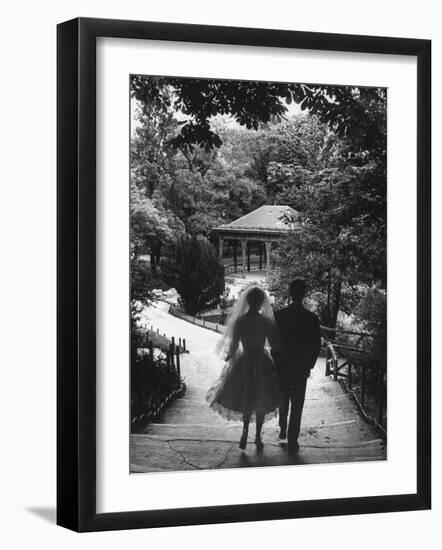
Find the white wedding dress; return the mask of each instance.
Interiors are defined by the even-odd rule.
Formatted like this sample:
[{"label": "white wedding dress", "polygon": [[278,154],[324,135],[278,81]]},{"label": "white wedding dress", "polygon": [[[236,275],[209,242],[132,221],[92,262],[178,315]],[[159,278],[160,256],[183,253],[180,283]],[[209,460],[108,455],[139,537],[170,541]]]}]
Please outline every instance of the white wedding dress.
[{"label": "white wedding dress", "polygon": [[267,342],[272,348],[278,346],[277,339],[276,326],[270,304],[266,295],[261,309],[256,312],[250,312],[247,303],[247,289],[236,305],[228,321],[226,331],[219,346],[220,351],[227,351],[227,361],[217,382],[208,392],[207,399],[211,407],[224,417],[230,420],[241,420],[245,416],[258,416],[265,420],[275,415],[281,399],[279,379],[272,359],[265,347]]}]

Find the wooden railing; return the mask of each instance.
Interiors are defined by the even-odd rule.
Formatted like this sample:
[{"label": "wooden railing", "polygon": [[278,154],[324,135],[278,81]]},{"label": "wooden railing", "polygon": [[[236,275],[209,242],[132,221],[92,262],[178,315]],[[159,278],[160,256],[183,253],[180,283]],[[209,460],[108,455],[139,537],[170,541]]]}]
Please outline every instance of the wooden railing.
[{"label": "wooden railing", "polygon": [[174,316],[189,322],[195,325],[212,330],[219,333],[222,333],[224,329],[224,325],[205,320],[204,318],[201,318],[190,315],[187,314],[178,308],[171,306],[169,310],[169,313]]},{"label": "wooden railing", "polygon": [[166,351],[161,351],[161,358],[155,357],[155,348],[152,341],[145,341],[142,348],[132,350],[131,365],[131,419],[133,430],[138,425],[143,424],[157,417],[169,403],[172,399],[184,393],[185,387],[181,374],[181,347],[172,342]]},{"label": "wooden railing", "polygon": [[154,347],[158,348],[165,352],[169,350],[171,346],[173,347],[178,346],[181,353],[189,353],[186,344],[186,339],[181,337],[177,338],[174,336],[170,337],[165,334],[167,333],[160,333],[159,329],[154,329],[153,325],[151,325],[150,329],[146,329],[146,331],[141,339],[141,343],[139,347],[148,347],[151,342]]},{"label": "wooden railing", "polygon": [[328,327],[323,325],[320,325],[321,334],[325,341],[335,341],[336,337],[340,335],[355,337],[355,342],[356,346],[361,345],[365,338],[373,338],[371,333],[335,328]]},{"label": "wooden railing", "polygon": [[[260,263],[257,256],[250,260],[249,265],[246,261],[246,267],[245,272],[260,271],[266,271],[266,263],[263,259]],[[238,273],[242,273],[242,263],[237,261],[237,266],[233,263],[224,263],[224,270],[225,274]],[[276,263],[275,261],[271,261],[270,266],[272,270],[275,269]]]},{"label": "wooden railing", "polygon": [[[386,425],[384,413],[386,386],[386,378],[384,369],[380,368],[378,364],[372,362],[368,353],[363,349],[359,347],[330,341],[326,341],[326,376],[333,376],[334,380],[338,381],[338,379],[353,396],[363,417],[381,431],[384,436],[386,436]],[[367,389],[367,373],[369,369],[375,371],[376,381],[376,390],[374,395],[375,399],[377,412],[376,415],[369,414],[366,409]],[[353,387],[358,385],[358,391]],[[365,336],[371,336],[366,333]]]},{"label": "wooden railing", "polygon": [[[224,265],[224,270],[225,274],[240,273],[242,273],[242,266],[237,265],[236,267],[233,265]],[[265,269],[265,265],[264,267],[259,267],[261,266],[255,264],[251,264],[249,270],[246,266],[246,268],[245,272],[262,271],[266,270]]]}]

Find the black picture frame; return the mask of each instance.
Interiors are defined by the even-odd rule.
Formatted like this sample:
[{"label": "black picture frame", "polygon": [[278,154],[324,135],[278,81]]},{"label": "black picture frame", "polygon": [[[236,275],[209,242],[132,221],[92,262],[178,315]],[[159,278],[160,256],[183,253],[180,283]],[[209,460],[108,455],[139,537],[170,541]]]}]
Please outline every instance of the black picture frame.
[{"label": "black picture frame", "polygon": [[[430,509],[431,503],[431,479],[430,280],[430,263],[431,65],[431,40],[333,34],[147,22],[80,18],[58,24],[57,33],[58,56],[57,63],[57,145],[58,213],[57,314],[58,318],[57,353],[57,524],[76,531],[91,531],[326,516]],[[108,513],[96,513],[96,240],[96,66],[96,37],[108,37],[238,45],[296,48],[329,51],[404,55],[417,57],[417,344],[417,493],[368,497],[234,505]]]}]

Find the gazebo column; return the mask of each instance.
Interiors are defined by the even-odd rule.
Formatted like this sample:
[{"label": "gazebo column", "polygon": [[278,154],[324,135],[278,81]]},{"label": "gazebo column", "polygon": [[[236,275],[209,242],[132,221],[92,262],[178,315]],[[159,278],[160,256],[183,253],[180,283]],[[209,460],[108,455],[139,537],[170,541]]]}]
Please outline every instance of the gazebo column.
[{"label": "gazebo column", "polygon": [[234,269],[234,273],[238,272],[237,271],[237,242],[235,239],[233,242],[233,251]]},{"label": "gazebo column", "polygon": [[241,241],[242,253],[242,272],[243,276],[245,276],[246,268],[246,256],[247,240],[242,239]]},{"label": "gazebo column", "polygon": [[259,245],[259,270],[262,270],[262,241],[258,241]]},{"label": "gazebo column", "polygon": [[247,271],[250,272],[250,241],[248,241],[247,244]]},{"label": "gazebo column", "polygon": [[219,260],[222,265],[223,265],[223,238],[221,237],[219,237]]},{"label": "gazebo column", "polygon": [[266,273],[267,277],[269,276],[271,267],[271,260],[270,256],[271,248],[271,242],[269,241],[265,241],[266,259]]}]

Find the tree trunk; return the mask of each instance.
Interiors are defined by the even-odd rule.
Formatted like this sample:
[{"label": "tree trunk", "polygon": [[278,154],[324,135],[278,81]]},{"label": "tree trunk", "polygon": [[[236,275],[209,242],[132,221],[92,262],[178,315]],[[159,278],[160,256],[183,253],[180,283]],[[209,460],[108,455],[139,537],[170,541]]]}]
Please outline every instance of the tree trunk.
[{"label": "tree trunk", "polygon": [[[334,279],[330,273],[328,278],[327,287],[327,304],[323,316],[322,321],[324,325],[330,328],[336,328],[337,320],[340,307],[341,290],[342,286],[342,281],[340,277]],[[327,334],[330,339],[334,340],[336,336],[336,332],[331,332]]]},{"label": "tree trunk", "polygon": [[151,273],[154,275],[156,275],[158,271],[158,267],[160,260],[161,250],[161,246],[162,245],[158,244],[151,247],[150,255]]},{"label": "tree trunk", "polygon": [[327,310],[328,314],[330,314],[331,308],[331,272],[328,273],[327,290]]},{"label": "tree trunk", "polygon": [[336,328],[337,321],[340,305],[341,292],[342,282],[341,277],[332,282],[332,301],[330,314],[332,323],[332,328]]},{"label": "tree trunk", "polygon": [[157,272],[157,267],[156,254],[152,251],[151,250],[150,257],[150,262],[151,272],[152,274],[156,274]]}]

